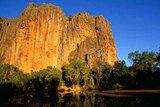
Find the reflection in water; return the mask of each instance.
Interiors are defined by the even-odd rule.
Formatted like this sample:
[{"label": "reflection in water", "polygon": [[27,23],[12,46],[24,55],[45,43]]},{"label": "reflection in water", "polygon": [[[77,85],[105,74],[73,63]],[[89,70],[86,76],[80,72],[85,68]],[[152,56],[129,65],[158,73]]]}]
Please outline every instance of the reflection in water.
[{"label": "reflection in water", "polygon": [[136,106],[143,107],[151,107],[160,105],[159,103],[160,99],[160,95],[154,94],[150,94],[138,96],[126,97],[106,96],[97,94],[89,93],[82,93],[78,94],[67,94],[63,96],[60,96],[59,94],[59,98],[58,107],[65,107],[63,106],[72,107],[129,107],[138,107]]},{"label": "reflection in water", "polygon": [[83,93],[58,93],[57,95],[50,93],[44,93],[40,95],[38,95],[39,91],[35,93],[25,93],[17,95],[9,99],[10,101],[5,103],[4,106],[8,105],[12,105],[11,106],[16,104],[26,106],[26,107],[35,106],[37,107],[42,106],[49,107],[47,106],[58,107],[151,107],[160,106],[159,101],[160,103],[160,94],[143,94],[125,97],[123,95],[121,96],[115,96],[117,95],[111,96],[113,95],[107,96],[104,92],[104,96],[102,93],[89,92]]}]

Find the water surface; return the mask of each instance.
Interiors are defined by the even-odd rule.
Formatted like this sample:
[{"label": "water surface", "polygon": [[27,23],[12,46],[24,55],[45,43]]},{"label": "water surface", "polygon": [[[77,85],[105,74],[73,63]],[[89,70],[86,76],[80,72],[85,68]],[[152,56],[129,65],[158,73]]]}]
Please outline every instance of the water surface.
[{"label": "water surface", "polygon": [[160,107],[160,91],[158,90],[114,90],[112,91],[98,91],[78,92],[60,92],[56,94],[50,93],[44,93],[46,92],[40,93],[30,93],[20,94],[10,98],[8,103],[1,104],[1,106],[13,106],[17,107],[18,106],[33,107],[37,107],[42,106],[46,107],[50,106],[55,107]]}]

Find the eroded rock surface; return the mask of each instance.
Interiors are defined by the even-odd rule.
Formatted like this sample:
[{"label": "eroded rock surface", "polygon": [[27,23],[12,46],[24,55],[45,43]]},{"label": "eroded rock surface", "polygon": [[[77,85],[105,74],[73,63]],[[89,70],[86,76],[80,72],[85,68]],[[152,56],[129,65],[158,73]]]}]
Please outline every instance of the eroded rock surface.
[{"label": "eroded rock surface", "polygon": [[22,70],[26,73],[33,71],[37,71],[44,68],[48,66],[52,66],[54,67],[61,68],[63,64],[68,63],[68,61],[74,58],[86,61],[89,66],[92,66],[96,60],[100,60],[105,61],[112,65],[118,60],[116,52],[116,48],[109,22],[105,18],[101,16],[92,16],[87,13],[80,13],[67,18],[60,8],[51,4],[43,4],[40,6],[35,5],[34,3],[30,3],[29,5],[22,13],[18,18],[12,19],[7,18],[3,19],[0,19],[0,56],[4,57],[3,63],[13,64]]}]

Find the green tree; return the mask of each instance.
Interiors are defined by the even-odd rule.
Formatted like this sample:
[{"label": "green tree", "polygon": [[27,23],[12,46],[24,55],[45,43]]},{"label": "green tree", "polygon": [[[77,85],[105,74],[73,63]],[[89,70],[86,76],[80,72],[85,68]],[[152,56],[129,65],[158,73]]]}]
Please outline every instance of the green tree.
[{"label": "green tree", "polygon": [[117,83],[123,86],[124,87],[132,87],[133,83],[133,79],[134,73],[128,70],[128,66],[127,68],[125,61],[117,61],[114,66],[114,68],[111,74],[111,79],[112,77],[111,81],[112,79],[113,83],[117,84]]},{"label": "green tree", "polygon": [[60,85],[64,85],[64,80],[62,78],[62,71],[59,70],[54,67],[50,67],[52,66],[48,67],[47,66],[47,71],[49,75],[50,73],[50,77],[48,78],[51,78],[47,80],[52,80],[52,78],[53,78],[60,83],[58,84]]},{"label": "green tree", "polygon": [[154,66],[156,62],[156,53],[154,52],[148,52],[146,51],[141,53],[138,51],[133,52],[129,53],[128,58],[132,63],[132,69],[135,70],[142,70],[154,67]]},{"label": "green tree", "polygon": [[14,73],[19,71],[18,68],[12,65],[6,64],[4,64],[0,66],[0,70],[1,74],[0,72],[1,77],[0,75],[0,81],[3,82],[9,82],[9,75],[10,75]]},{"label": "green tree", "polygon": [[59,82],[59,85],[62,85],[63,83],[62,76],[62,72],[53,67],[49,66],[48,65],[47,69],[43,69],[39,71],[32,72],[32,73],[28,75],[28,79],[31,80],[32,79],[36,79],[38,77],[40,81],[45,82],[43,81],[48,81],[48,82],[53,80],[54,79]]},{"label": "green tree", "polygon": [[74,59],[70,61],[70,64],[67,64],[62,67],[63,76],[63,80],[64,79],[67,86],[79,85],[83,86],[87,85],[89,73],[89,69],[87,67],[86,63],[84,62],[79,61],[79,60]]},{"label": "green tree", "polygon": [[9,80],[8,76],[10,72],[10,65],[6,64],[2,65],[0,65],[0,81],[1,83],[8,82],[8,78]]},{"label": "green tree", "polygon": [[[111,67],[108,63],[100,61],[97,61],[94,65],[92,69],[91,70],[95,83],[94,83],[96,87],[99,87],[100,85],[101,80],[105,80],[105,78],[109,78],[106,76],[110,75],[110,71],[111,73],[110,69]],[[106,77],[102,79],[103,73]]]},{"label": "green tree", "polygon": [[149,87],[153,85],[151,84],[154,84],[155,77],[154,72],[158,72],[157,71],[159,68],[159,52],[155,53],[157,52],[148,52],[146,51],[141,53],[138,51],[134,51],[136,52],[131,52],[128,56],[128,57],[131,61],[133,63],[131,67],[131,71],[135,72],[134,73],[133,82],[134,80],[134,86],[137,87]]},{"label": "green tree", "polygon": [[8,82],[14,84],[18,87],[20,87],[24,86],[25,82],[27,81],[27,79],[26,75],[21,72],[21,71],[17,69],[18,70],[13,71],[15,72],[8,75]]},{"label": "green tree", "polygon": [[3,83],[10,83],[14,84],[19,87],[24,85],[26,78],[26,76],[16,67],[12,65],[6,64],[2,65],[0,67],[0,82]]},{"label": "green tree", "polygon": [[156,64],[155,63],[156,67],[160,68],[160,48],[158,53],[157,51],[156,54],[156,59],[157,63]]},{"label": "green tree", "polygon": [[115,82],[119,82],[119,80],[121,77],[123,75],[128,72],[128,67],[126,65],[125,61],[117,61],[114,66],[114,68],[112,72],[112,78],[114,79],[111,79]]},{"label": "green tree", "polygon": [[102,72],[102,76],[100,80],[100,87],[102,88],[109,89],[113,89],[114,88],[114,84],[112,78],[111,77],[111,73],[113,68],[108,64],[106,64]]},{"label": "green tree", "polygon": [[94,65],[92,69],[91,70],[93,76],[92,76],[94,79],[94,83],[96,87],[99,87],[101,78],[102,78],[102,73],[104,69],[105,65],[105,63],[100,61],[97,61]]}]

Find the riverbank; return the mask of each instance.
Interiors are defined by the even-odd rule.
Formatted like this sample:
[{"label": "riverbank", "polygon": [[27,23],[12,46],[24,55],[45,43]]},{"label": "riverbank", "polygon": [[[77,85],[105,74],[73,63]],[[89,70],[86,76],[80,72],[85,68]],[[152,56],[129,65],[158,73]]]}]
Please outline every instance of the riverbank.
[{"label": "riverbank", "polygon": [[[97,90],[85,90],[82,88],[77,86],[73,88],[64,86],[62,86],[58,88],[58,92],[57,93],[61,95],[63,95],[73,93],[90,93],[100,95],[114,97],[133,97],[139,95],[137,96],[141,95],[145,95],[144,94],[146,95],[149,94],[147,95],[152,94],[152,95],[159,94],[160,96],[160,89],[141,89],[125,90],[121,89],[123,90],[103,90],[105,91]],[[63,89],[63,91],[59,91],[61,90]]]},{"label": "riverbank", "polygon": [[160,89],[155,89],[157,90],[153,89],[140,89],[136,90],[112,90],[100,91],[96,90],[92,92],[98,95],[108,96],[113,97],[133,97],[139,95],[137,96],[141,95],[145,95],[144,94],[146,95],[149,94],[156,95],[156,94],[160,95]]}]

